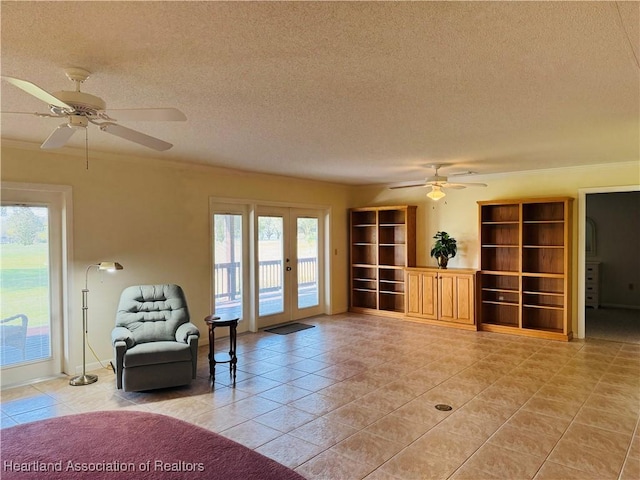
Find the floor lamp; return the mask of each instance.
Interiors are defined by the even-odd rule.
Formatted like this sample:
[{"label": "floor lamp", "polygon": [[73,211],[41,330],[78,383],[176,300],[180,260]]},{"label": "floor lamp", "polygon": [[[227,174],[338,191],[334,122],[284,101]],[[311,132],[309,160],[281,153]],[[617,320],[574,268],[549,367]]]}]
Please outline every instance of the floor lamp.
[{"label": "floor lamp", "polygon": [[98,376],[92,374],[86,375],[86,349],[88,329],[87,327],[88,307],[88,276],[90,269],[96,267],[98,270],[109,271],[123,270],[123,266],[116,262],[101,262],[97,264],[92,264],[87,267],[85,275],[85,287],[82,291],[82,308],[83,330],[83,358],[82,375],[76,376],[70,379],[69,383],[73,386],[80,386],[94,383],[98,380]]}]

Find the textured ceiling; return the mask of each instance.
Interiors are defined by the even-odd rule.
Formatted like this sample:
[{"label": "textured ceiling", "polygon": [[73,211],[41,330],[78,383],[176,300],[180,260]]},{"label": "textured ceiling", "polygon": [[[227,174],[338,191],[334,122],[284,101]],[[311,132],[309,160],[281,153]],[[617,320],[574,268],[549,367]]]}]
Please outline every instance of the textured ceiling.
[{"label": "textured ceiling", "polygon": [[[83,67],[94,73],[81,89],[104,99],[110,108],[178,107],[188,116],[188,122],[129,122],[124,125],[175,144],[171,150],[159,153],[90,128],[89,149],[353,184],[389,183],[421,179],[433,172],[425,166],[436,163],[452,165],[441,173],[472,170],[482,174],[565,166],[640,160],[639,2],[162,2],[1,2],[1,74],[28,80],[51,92],[74,89],[62,71],[67,66]],[[41,143],[61,121],[25,115],[2,114],[2,139]],[[46,112],[47,105],[2,81],[2,111]],[[75,134],[69,146],[83,149],[84,135]]]}]

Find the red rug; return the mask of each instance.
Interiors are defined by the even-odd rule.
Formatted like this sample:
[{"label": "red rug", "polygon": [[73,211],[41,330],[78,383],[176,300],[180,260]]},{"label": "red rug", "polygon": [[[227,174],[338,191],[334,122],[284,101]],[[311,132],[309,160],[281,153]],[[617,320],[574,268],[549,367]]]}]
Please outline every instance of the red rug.
[{"label": "red rug", "polygon": [[302,480],[301,476],[292,470],[246,447],[208,430],[168,416],[132,411],[103,411],[61,417],[10,427],[0,431],[0,476],[3,480],[14,479],[77,479],[81,478],[102,479],[173,479]]}]

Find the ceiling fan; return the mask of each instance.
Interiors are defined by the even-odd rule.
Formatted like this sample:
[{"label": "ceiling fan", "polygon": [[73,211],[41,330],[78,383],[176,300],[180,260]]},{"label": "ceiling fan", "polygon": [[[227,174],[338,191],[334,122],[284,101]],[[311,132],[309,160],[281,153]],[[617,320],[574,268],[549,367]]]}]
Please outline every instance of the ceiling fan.
[{"label": "ceiling fan", "polygon": [[60,91],[52,94],[31,82],[3,75],[2,79],[41,100],[48,104],[50,113],[10,112],[1,112],[12,114],[28,114],[48,118],[64,118],[65,122],[58,126],[42,144],[41,149],[53,149],[62,147],[67,143],[76,130],[87,127],[91,124],[98,126],[101,131],[108,133],[158,151],[164,151],[172,148],[172,144],[118,124],[118,120],[143,121],[186,121],[186,116],[180,110],[173,108],[117,109],[107,109],[105,101],[99,97],[80,91],[80,84],[89,78],[90,72],[84,69],[72,67],[64,70],[68,79],[75,83],[75,91]]},{"label": "ceiling fan", "polygon": [[[446,176],[439,175],[439,169],[444,166],[440,164],[435,164],[430,167],[435,169],[434,175],[426,178],[425,181],[396,184],[389,187],[390,189],[394,189],[416,187],[431,187],[430,192],[426,195],[431,199],[436,201],[446,196],[445,192],[442,189],[444,188],[457,189],[463,189],[471,186],[486,187],[487,185],[483,183],[452,183],[448,181],[448,177]],[[456,175],[465,175],[472,174],[472,172],[457,173]]]}]

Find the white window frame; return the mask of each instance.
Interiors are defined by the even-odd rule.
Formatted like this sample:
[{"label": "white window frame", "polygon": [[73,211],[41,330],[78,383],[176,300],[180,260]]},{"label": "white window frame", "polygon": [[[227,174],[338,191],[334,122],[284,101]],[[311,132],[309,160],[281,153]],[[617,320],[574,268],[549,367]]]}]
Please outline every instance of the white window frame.
[{"label": "white window frame", "polygon": [[[333,248],[331,241],[331,207],[326,205],[306,204],[286,202],[271,202],[252,199],[245,199],[222,197],[209,197],[209,207],[210,235],[213,235],[213,214],[223,212],[222,206],[226,205],[230,208],[244,206],[247,212],[248,228],[246,232],[248,255],[248,277],[245,284],[244,294],[249,300],[247,305],[242,305],[246,323],[238,332],[248,330],[252,332],[258,332],[258,311],[257,298],[257,283],[255,259],[257,259],[256,243],[257,213],[260,207],[281,207],[305,210],[314,210],[323,212],[321,217],[323,236],[323,264],[319,266],[319,286],[323,291],[320,295],[320,308],[322,314],[328,314],[332,311],[331,306],[331,263]],[[210,276],[211,282],[209,290],[213,309],[214,296],[214,270],[213,243],[210,244]]]},{"label": "white window frame", "polygon": [[58,253],[50,258],[53,272],[60,272],[57,276],[51,279],[51,315],[59,324],[59,339],[54,340],[60,342],[59,349],[60,355],[59,366],[54,367],[56,371],[47,373],[42,377],[31,375],[23,381],[16,381],[8,375],[7,384],[3,378],[2,388],[35,381],[64,373],[70,373],[70,345],[69,338],[72,300],[71,295],[73,288],[71,266],[73,262],[73,246],[72,235],[73,229],[72,190],[71,186],[46,184],[11,182],[0,182],[3,199],[9,197],[8,201],[29,204],[41,204],[53,207],[56,215],[60,215],[60,220],[51,222],[51,229],[59,227],[60,231],[51,231],[50,236],[59,238],[61,243],[56,249]]}]

